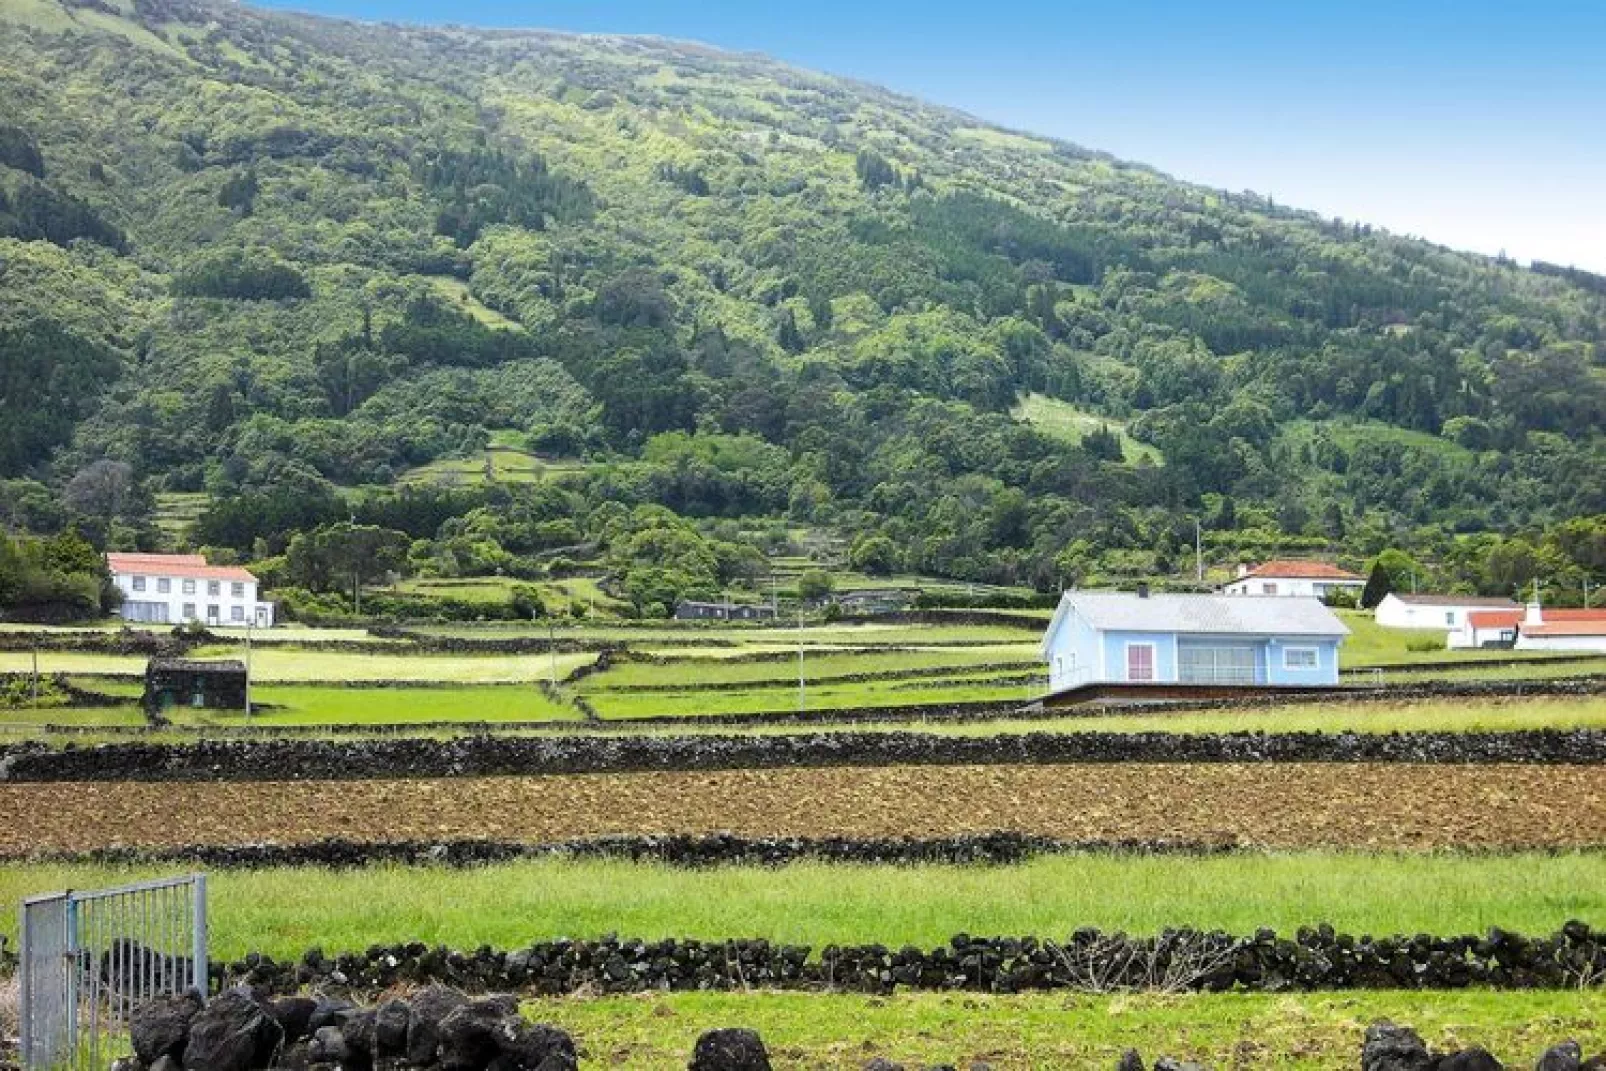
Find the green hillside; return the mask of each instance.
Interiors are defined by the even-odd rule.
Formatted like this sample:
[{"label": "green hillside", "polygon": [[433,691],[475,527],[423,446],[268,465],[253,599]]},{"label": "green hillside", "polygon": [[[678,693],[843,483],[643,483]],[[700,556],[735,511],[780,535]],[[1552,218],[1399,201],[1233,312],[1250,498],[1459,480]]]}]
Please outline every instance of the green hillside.
[{"label": "green hillside", "polygon": [[[353,516],[406,533],[412,570],[537,572],[542,551],[582,543],[623,572],[657,569],[650,602],[754,573],[753,554],[784,551],[716,518],[834,531],[860,567],[1048,589],[1098,573],[1165,571],[1198,514],[1225,528],[1252,522],[1258,542],[1361,554],[1606,512],[1606,279],[1486,259],[1182,181],[1057,140],[997,129],[964,114],[754,56],[659,39],[361,25],[197,0],[0,0],[0,526],[47,532],[75,523],[95,541],[156,546],[189,540],[273,557],[300,531]],[[155,503],[209,504],[193,532]],[[1116,448],[1085,440],[1092,421],[1121,430]]]}]

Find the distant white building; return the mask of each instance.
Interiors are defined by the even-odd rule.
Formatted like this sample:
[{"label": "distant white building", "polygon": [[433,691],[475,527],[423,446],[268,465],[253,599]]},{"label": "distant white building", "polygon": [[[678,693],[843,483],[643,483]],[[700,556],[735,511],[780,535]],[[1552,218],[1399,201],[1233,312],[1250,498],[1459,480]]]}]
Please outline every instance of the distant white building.
[{"label": "distant white building", "polygon": [[1459,631],[1466,625],[1468,616],[1476,612],[1517,611],[1522,608],[1511,599],[1450,595],[1389,593],[1375,608],[1374,619],[1378,625],[1390,628]]},{"label": "distant white building", "polygon": [[1240,566],[1237,578],[1223,587],[1223,593],[1230,595],[1279,596],[1326,599],[1339,592],[1352,592],[1358,596],[1365,586],[1364,578],[1329,563],[1313,561],[1273,560],[1254,567]]},{"label": "distant white building", "polygon": [[1518,607],[1507,610],[1476,610],[1467,614],[1460,628],[1450,631],[1447,636],[1447,647],[1451,649],[1505,648],[1514,647],[1519,627],[1525,615],[1525,611]]},{"label": "distant white building", "polygon": [[258,601],[258,580],[242,566],[210,566],[202,555],[129,553],[109,553],[105,556],[113,580],[123,595],[120,615],[128,622],[181,624],[194,621],[211,626],[271,626],[274,621],[274,603]]},{"label": "distant white building", "polygon": [[1536,600],[1527,604],[1517,630],[1515,649],[1606,653],[1606,609],[1544,609]]}]

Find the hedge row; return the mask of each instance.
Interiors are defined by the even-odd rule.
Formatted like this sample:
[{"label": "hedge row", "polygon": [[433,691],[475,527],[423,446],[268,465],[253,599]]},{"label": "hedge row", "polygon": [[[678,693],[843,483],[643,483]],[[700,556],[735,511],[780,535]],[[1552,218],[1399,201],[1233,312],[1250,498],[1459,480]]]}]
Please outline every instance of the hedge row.
[{"label": "hedge row", "polygon": [[1085,928],[1065,939],[955,936],[941,948],[829,945],[820,950],[759,939],[710,940],[554,939],[509,951],[482,947],[470,952],[410,942],[329,956],[314,947],[293,963],[258,954],[214,967],[223,984],[245,984],[264,991],[377,992],[397,987],[440,983],[472,991],[515,991],[549,996],[583,992],[624,993],[665,990],[830,989],[886,994],[899,989],[1009,993],[1046,990],[1291,991],[1366,989],[1457,989],[1469,987],[1548,989],[1600,986],[1606,978],[1606,935],[1597,935],[1584,922],[1572,921],[1549,937],[1526,937],[1494,928],[1482,936],[1355,936],[1337,933],[1329,924],[1303,927],[1290,938],[1265,928],[1250,936],[1176,928],[1148,938]]},{"label": "hedge row", "polygon": [[1606,764],[1606,729],[1547,729],[1504,732],[1202,734],[1081,732],[1000,734],[973,737],[900,731],[769,735],[516,737],[486,734],[439,739],[412,737],[348,741],[316,739],[204,739],[182,744],[120,743],[52,750],[37,744],[16,745],[0,755],[0,781],[135,781],[352,780],[382,778],[545,775],[549,774],[906,765],[1009,765],[1014,764],[1339,762],[1581,764]]}]

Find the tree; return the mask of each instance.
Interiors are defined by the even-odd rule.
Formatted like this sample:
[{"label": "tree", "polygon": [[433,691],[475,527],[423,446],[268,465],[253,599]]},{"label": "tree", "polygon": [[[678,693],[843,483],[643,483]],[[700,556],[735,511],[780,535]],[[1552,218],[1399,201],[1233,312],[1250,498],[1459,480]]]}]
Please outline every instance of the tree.
[{"label": "tree", "polygon": [[806,347],[806,343],[797,325],[793,311],[790,307],[783,307],[779,316],[777,339],[781,347],[789,353],[799,353]]},{"label": "tree", "polygon": [[1393,589],[1392,580],[1380,559],[1373,564],[1361,596],[1359,605],[1363,609],[1374,609]]},{"label": "tree", "polygon": [[354,612],[361,613],[361,586],[388,575],[405,571],[410,541],[405,532],[342,522],[317,529],[311,533],[299,533],[292,539],[286,555],[287,574],[292,582],[313,591],[329,591],[350,586]]},{"label": "tree", "polygon": [[800,575],[798,581],[799,597],[806,601],[815,601],[825,598],[834,590],[835,585],[833,577],[828,572],[821,570],[807,570]]},{"label": "tree", "polygon": [[127,462],[100,459],[79,470],[63,490],[63,499],[70,508],[89,516],[109,520],[124,513],[133,488],[133,471]]},{"label": "tree", "polygon": [[882,535],[873,535],[857,540],[850,553],[850,562],[855,569],[874,576],[885,576],[890,574],[896,569],[898,560],[898,549],[890,538]]}]

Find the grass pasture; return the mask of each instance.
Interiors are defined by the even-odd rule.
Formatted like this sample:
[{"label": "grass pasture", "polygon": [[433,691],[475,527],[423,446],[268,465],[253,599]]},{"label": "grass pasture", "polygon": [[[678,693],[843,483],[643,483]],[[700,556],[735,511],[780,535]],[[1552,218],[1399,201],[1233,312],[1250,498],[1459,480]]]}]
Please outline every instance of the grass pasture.
[{"label": "grass pasture", "polygon": [[[250,724],[257,727],[321,725],[325,726],[460,722],[562,721],[579,719],[581,713],[570,704],[555,702],[534,685],[480,685],[453,687],[381,688],[291,685],[263,686],[253,690],[253,700],[269,706],[254,712]],[[197,712],[202,716],[191,719],[185,710],[174,714],[181,724],[242,726],[243,715],[215,711]]]},{"label": "grass pasture", "polygon": [[526,1016],[570,1030],[580,1049],[583,1066],[647,1071],[682,1066],[702,1031],[742,1023],[763,1036],[777,1071],[861,1068],[878,1056],[907,1067],[984,1065],[999,1070],[1114,1067],[1125,1049],[1137,1048],[1148,1061],[1165,1054],[1213,1068],[1298,1067],[1321,1071],[1354,1071],[1367,1024],[1383,1018],[1412,1025],[1436,1049],[1482,1044],[1514,1067],[1532,1067],[1541,1053],[1560,1038],[1577,1037],[1588,1054],[1604,1047],[1596,993],[1385,992],[1331,994],[1011,995],[908,993],[888,998],[807,993],[683,993],[590,999],[546,999],[525,1005]]},{"label": "grass pasture", "polygon": [[[1285,933],[1323,920],[1348,933],[1481,933],[1494,924],[1525,933],[1550,933],[1571,917],[1606,925],[1606,854],[1592,852],[1444,855],[1297,852],[1203,857],[1096,853],[1043,857],[1013,866],[866,866],[805,862],[779,867],[690,869],[614,860],[532,860],[463,869],[382,865],[359,869],[279,868],[213,871],[210,882],[213,945],[219,956],[236,957],[253,950],[285,958],[316,944],[330,952],[407,939],[471,948],[483,943],[512,948],[536,939],[602,935],[715,938],[746,936],[806,944],[881,942],[935,947],[955,933],[1066,936],[1082,925],[1143,934],[1182,924],[1245,933],[1266,925]],[[0,902],[54,888],[106,887],[174,868],[10,863],[0,869]],[[15,940],[15,914],[0,912],[0,932]]]},{"label": "grass pasture", "polygon": [[1123,422],[1083,410],[1070,403],[1044,395],[1032,393],[1021,397],[1011,412],[1011,417],[1034,426],[1047,435],[1077,445],[1088,434],[1106,426],[1114,433],[1120,443],[1124,460],[1131,464],[1143,459],[1156,464],[1163,463],[1163,456],[1157,448],[1132,438],[1127,432]]}]

